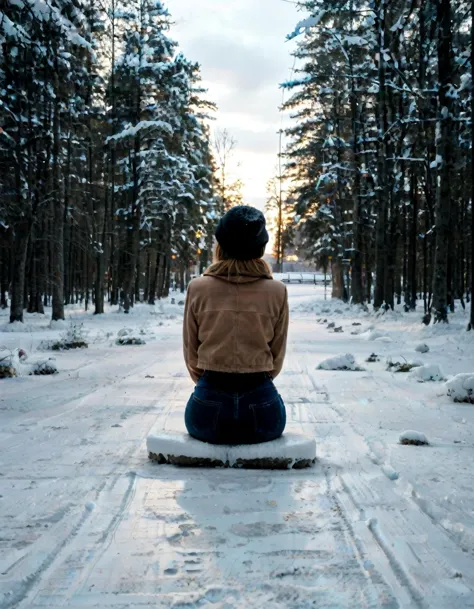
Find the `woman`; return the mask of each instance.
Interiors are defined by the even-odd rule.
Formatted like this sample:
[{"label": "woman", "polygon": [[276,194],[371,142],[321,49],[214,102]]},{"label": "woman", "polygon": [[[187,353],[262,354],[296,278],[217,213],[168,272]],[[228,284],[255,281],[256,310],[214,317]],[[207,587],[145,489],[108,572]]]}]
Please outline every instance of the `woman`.
[{"label": "woman", "polygon": [[217,242],[215,261],[202,277],[193,280],[189,286],[186,302],[184,325],[184,355],[187,367],[196,387],[186,407],[185,422],[190,435],[200,440],[215,444],[250,444],[270,441],[282,436],[286,423],[285,406],[273,383],[282,368],[285,354],[289,316],[286,286],[280,282],[273,280],[269,266],[262,259],[268,239],[264,216],[259,210],[246,206],[236,206],[226,213],[220,221],[215,234]]}]

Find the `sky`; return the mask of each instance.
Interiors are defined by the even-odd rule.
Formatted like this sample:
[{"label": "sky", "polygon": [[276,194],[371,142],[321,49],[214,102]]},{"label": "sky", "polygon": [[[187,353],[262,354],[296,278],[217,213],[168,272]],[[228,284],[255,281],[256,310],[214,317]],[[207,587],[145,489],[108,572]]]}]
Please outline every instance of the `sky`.
[{"label": "sky", "polygon": [[261,208],[265,205],[267,181],[275,174],[279,144],[278,132],[283,122],[278,108],[282,102],[282,91],[278,85],[292,76],[293,59],[291,55],[293,43],[285,42],[286,35],[291,32],[301,17],[293,3],[285,0],[168,0],[167,4],[175,25],[171,33],[188,59],[201,63],[204,86],[208,88],[208,98],[219,106],[212,129],[227,129],[237,143],[234,154],[235,177],[240,177],[244,183],[244,202]]}]

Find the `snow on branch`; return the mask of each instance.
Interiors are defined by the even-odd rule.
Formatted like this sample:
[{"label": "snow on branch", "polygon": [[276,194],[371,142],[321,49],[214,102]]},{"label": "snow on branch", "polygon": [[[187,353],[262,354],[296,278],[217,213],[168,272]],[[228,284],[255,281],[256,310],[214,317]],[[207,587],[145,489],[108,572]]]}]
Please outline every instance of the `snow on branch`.
[{"label": "snow on branch", "polygon": [[155,121],[140,121],[137,125],[128,127],[124,129],[120,132],[114,135],[107,138],[106,143],[116,140],[122,139],[133,136],[137,135],[141,130],[152,128],[158,128],[163,130],[167,132],[171,135],[174,132],[170,124],[164,121],[157,120]]},{"label": "snow on branch", "polygon": [[291,33],[287,35],[286,39],[291,40],[299,36],[303,31],[305,32],[310,28],[318,25],[326,13],[326,11],[324,10],[317,14],[318,15],[313,16],[301,21],[296,25],[295,30]]}]

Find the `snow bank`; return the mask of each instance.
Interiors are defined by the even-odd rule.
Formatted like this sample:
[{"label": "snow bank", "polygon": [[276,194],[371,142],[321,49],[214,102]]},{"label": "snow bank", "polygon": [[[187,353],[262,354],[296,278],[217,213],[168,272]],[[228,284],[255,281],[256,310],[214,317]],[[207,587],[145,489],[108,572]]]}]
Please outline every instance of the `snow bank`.
[{"label": "snow bank", "polygon": [[386,332],[377,329],[373,329],[361,334],[361,337],[368,341],[391,342],[393,340],[388,336]]},{"label": "snow bank", "polygon": [[428,353],[430,350],[429,346],[423,342],[415,347],[415,351],[423,354],[426,353]]},{"label": "snow bank", "polygon": [[50,358],[46,360],[42,360],[32,363],[28,365],[29,371],[29,375],[41,376],[42,375],[52,375],[58,373],[58,369],[54,358]]},{"label": "snow bank", "polygon": [[398,480],[400,476],[398,472],[390,465],[386,464],[382,466],[382,470],[388,479],[393,481]]},{"label": "snow bank", "polygon": [[0,352],[0,378],[11,378],[20,375],[20,361],[18,349],[11,351],[7,349],[2,349]]},{"label": "snow bank", "polygon": [[400,444],[409,445],[416,445],[418,446],[423,445],[427,445],[430,443],[424,433],[412,430],[407,430],[402,433],[399,438]]},{"label": "snow bank", "polygon": [[186,457],[189,461],[188,465],[210,465],[236,468],[245,467],[248,462],[273,461],[283,464],[287,468],[294,468],[303,465],[310,465],[316,457],[316,443],[314,438],[296,433],[287,433],[277,440],[261,444],[234,446],[208,444],[197,440],[186,434],[168,433],[160,430],[149,435],[147,439],[147,449],[150,457],[162,463],[169,462],[177,462],[176,457]]},{"label": "snow bank", "polygon": [[436,364],[430,364],[426,365],[422,365],[413,369],[410,374],[410,378],[419,382],[438,382],[446,380],[440,366]]},{"label": "snow bank", "polygon": [[55,330],[63,330],[68,329],[70,324],[68,324],[68,322],[64,320],[51,320],[50,324],[49,325],[50,329]]},{"label": "snow bank", "polygon": [[15,322],[5,324],[0,327],[0,332],[11,333],[30,333],[35,329],[31,326],[22,322],[14,321]]},{"label": "snow bank", "polygon": [[395,360],[395,361],[390,358],[387,361],[387,371],[398,373],[407,373],[413,371],[413,369],[424,366],[422,361],[416,360],[410,360],[408,361],[403,359],[403,361]]},{"label": "snow bank", "polygon": [[361,371],[364,369],[356,364],[355,357],[351,354],[346,354],[326,359],[318,365],[317,369],[324,370],[333,370],[356,371]]},{"label": "snow bank", "polygon": [[145,335],[148,338],[154,337],[154,335],[148,335],[145,329],[136,330],[129,328],[123,328],[118,332],[116,342],[117,345],[144,345],[147,343],[144,339]]},{"label": "snow bank", "polygon": [[452,378],[446,383],[447,395],[455,402],[461,402],[474,403],[474,373],[461,373]]}]

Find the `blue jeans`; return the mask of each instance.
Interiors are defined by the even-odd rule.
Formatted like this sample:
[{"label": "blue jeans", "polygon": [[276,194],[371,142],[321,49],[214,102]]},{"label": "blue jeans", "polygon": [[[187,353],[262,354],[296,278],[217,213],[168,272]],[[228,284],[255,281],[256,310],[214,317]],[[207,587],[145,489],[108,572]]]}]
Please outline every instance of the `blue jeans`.
[{"label": "blue jeans", "polygon": [[248,391],[227,391],[221,387],[217,387],[209,382],[209,374],[205,373],[198,382],[195,389],[188,402],[185,413],[185,423],[189,434],[199,440],[213,444],[252,444],[271,441],[280,437],[285,429],[286,421],[286,410],[282,399],[273,382],[269,377],[263,380],[262,384]]}]

